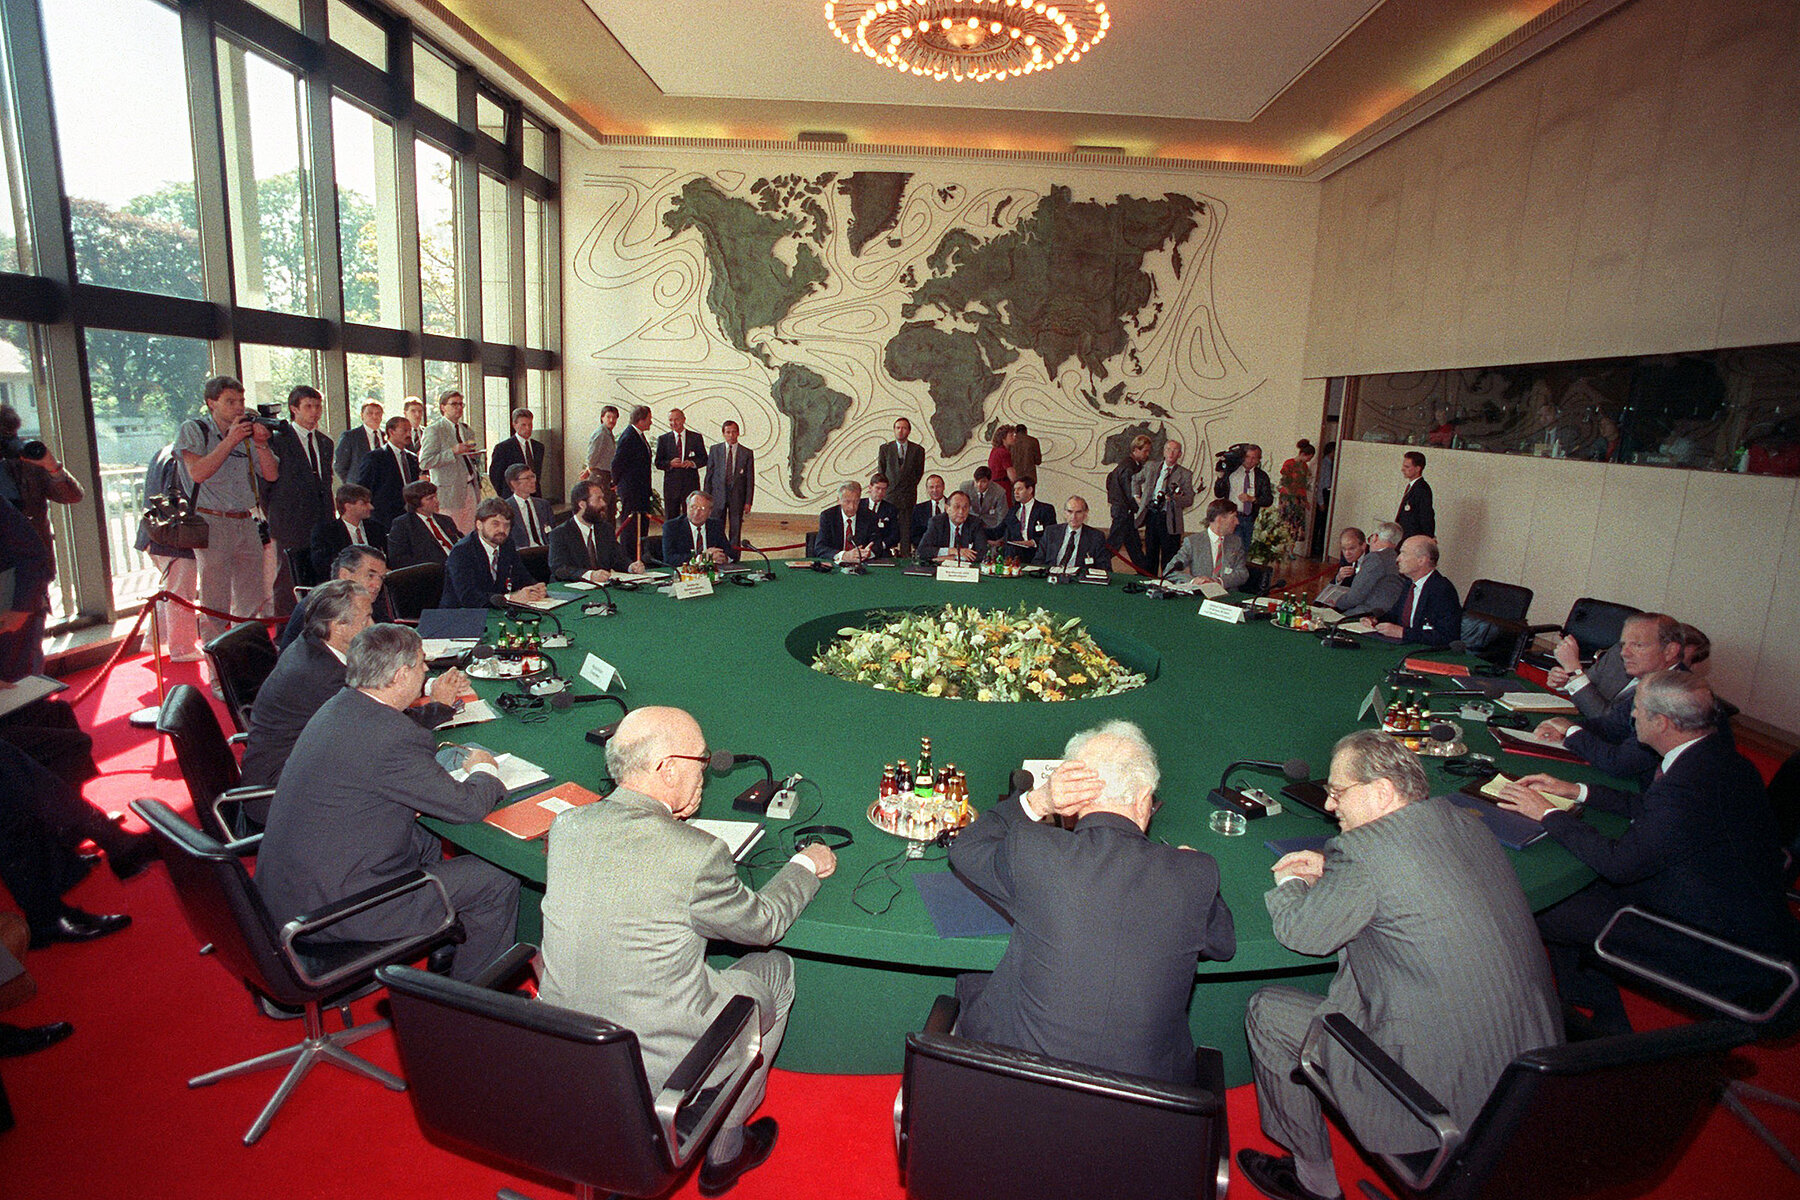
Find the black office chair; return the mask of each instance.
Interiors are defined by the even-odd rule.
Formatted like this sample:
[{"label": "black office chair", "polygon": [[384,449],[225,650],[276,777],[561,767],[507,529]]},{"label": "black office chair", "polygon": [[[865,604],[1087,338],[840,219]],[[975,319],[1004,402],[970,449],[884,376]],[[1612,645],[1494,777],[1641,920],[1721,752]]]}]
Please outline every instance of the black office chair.
[{"label": "black office chair", "polygon": [[443,563],[419,563],[392,571],[386,577],[385,584],[397,617],[403,622],[416,622],[424,610],[437,608],[443,593],[445,570]]},{"label": "black office chair", "polygon": [[238,625],[207,642],[203,648],[211,664],[233,722],[240,733],[248,733],[252,706],[262,684],[274,670],[279,654],[267,629],[260,621],[249,621]]},{"label": "black office chair", "polygon": [[517,974],[535,950],[517,945],[472,985],[403,966],[382,967],[375,976],[386,987],[403,1070],[417,1121],[430,1140],[457,1153],[572,1182],[580,1200],[608,1193],[637,1197],[657,1196],[671,1188],[705,1148],[760,1060],[761,1035],[753,999],[732,998],[661,1089],[653,1094],[645,1077],[636,1034],[613,1023],[523,996],[494,990]]},{"label": "black office chair", "polygon": [[1471,584],[1463,602],[1462,639],[1472,652],[1497,665],[1512,669],[1532,638],[1527,618],[1534,591],[1530,588],[1487,579],[1478,579]]},{"label": "black office chair", "polygon": [[519,550],[519,555],[524,565],[537,582],[548,584],[551,578],[548,562],[548,547],[538,546],[536,547],[524,547]]},{"label": "black office chair", "polygon": [[[1584,597],[1574,602],[1561,625],[1531,625],[1527,631],[1527,642],[1543,633],[1555,633],[1558,640],[1565,635],[1574,637],[1579,645],[1582,660],[1589,661],[1619,640],[1625,620],[1642,611],[1630,605]],[[1517,661],[1548,672],[1557,665],[1551,652],[1523,652]]]},{"label": "black office chair", "polygon": [[803,553],[806,558],[813,558],[817,557],[816,546],[818,535],[818,530],[805,531],[803,542]]},{"label": "black office chair", "polygon": [[[372,1078],[393,1090],[405,1090],[405,1081],[344,1050],[345,1046],[388,1027],[385,1020],[350,1026],[349,1003],[377,988],[374,978],[377,967],[421,958],[436,945],[460,939],[462,931],[442,882],[419,870],[276,926],[240,857],[255,848],[243,842],[223,844],[192,827],[159,800],[142,799],[129,806],[159,836],[175,893],[194,936],[211,956],[262,1000],[303,1010],[305,1037],[298,1044],[194,1077],[187,1082],[190,1089],[292,1062],[285,1078],[242,1139],[247,1146],[257,1141],[297,1084],[319,1061],[330,1062]],[[345,919],[415,891],[436,890],[444,916],[428,930],[390,941],[326,941],[314,936]],[[338,1009],[345,1028],[327,1034],[322,1013],[327,1008]]]},{"label": "black office chair", "polygon": [[310,547],[288,547],[283,550],[289,569],[291,583],[298,598],[303,592],[324,582],[314,567]]},{"label": "black office chair", "polygon": [[907,1035],[900,1111],[897,1115],[897,1148],[907,1196],[925,1200],[1014,1196],[1045,1200],[1147,1200],[1158,1197],[1217,1200],[1227,1193],[1229,1158],[1222,1055],[1215,1048],[1197,1050],[1198,1084],[1185,1086],[1114,1073],[1018,1050],[966,1040],[951,1033],[958,1010],[957,1001],[945,995],[937,1000],[922,1032]]},{"label": "black office chair", "polygon": [[241,733],[228,742],[207,698],[191,684],[177,684],[168,691],[158,712],[156,729],[169,736],[200,827],[211,837],[229,842],[239,824],[242,806],[247,800],[272,799],[275,788],[241,786],[240,767],[230,743],[243,740]]}]

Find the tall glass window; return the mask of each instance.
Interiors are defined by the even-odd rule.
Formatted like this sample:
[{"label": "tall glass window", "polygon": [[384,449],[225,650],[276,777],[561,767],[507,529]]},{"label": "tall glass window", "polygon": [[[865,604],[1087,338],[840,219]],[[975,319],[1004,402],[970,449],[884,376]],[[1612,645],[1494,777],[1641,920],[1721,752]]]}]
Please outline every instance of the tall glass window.
[{"label": "tall glass window", "polygon": [[[55,116],[79,278],[88,283],[193,298],[203,296],[193,153],[177,13],[153,0],[58,0],[42,6]],[[129,81],[129,99],[120,92],[123,81]]]},{"label": "tall glass window", "polygon": [[478,89],[476,94],[478,127],[481,132],[503,143],[507,140],[507,109],[484,91]]},{"label": "tall glass window", "polygon": [[328,7],[328,29],[331,40],[380,70],[387,71],[387,34],[382,26],[343,0],[330,0]]},{"label": "tall glass window", "polygon": [[[467,394],[467,385],[465,376],[466,368],[463,364],[426,360],[424,364],[424,375],[428,411],[435,413],[436,399],[447,391],[453,390]],[[465,421],[474,425],[473,413],[465,409]]]},{"label": "tall glass window", "polygon": [[554,177],[550,168],[550,161],[547,132],[542,126],[527,118],[524,122],[522,131],[523,137],[522,149],[524,166],[546,177]]},{"label": "tall glass window", "polygon": [[416,174],[423,323],[424,332],[455,336],[462,334],[459,282],[460,255],[457,234],[457,209],[451,156],[421,140],[416,143]]},{"label": "tall glass window", "polygon": [[422,43],[414,42],[414,92],[416,100],[452,121],[458,120],[458,70]]},{"label": "tall glass window", "polygon": [[249,0],[250,3],[297,29],[301,26],[300,0]]},{"label": "tall glass window", "polygon": [[276,405],[282,417],[286,415],[286,399],[292,388],[301,384],[319,386],[318,354],[312,351],[298,348],[245,344],[240,347],[247,403]]},{"label": "tall glass window", "polygon": [[313,269],[313,218],[299,80],[288,70],[223,38],[218,43],[221,110],[237,304],[311,316],[317,311],[317,287]]},{"label": "tall glass window", "polygon": [[512,435],[510,416],[514,406],[510,380],[503,376],[486,376],[484,380],[485,402],[485,427],[490,448]]},{"label": "tall glass window", "polygon": [[391,125],[350,102],[334,97],[332,107],[334,152],[345,318],[354,322],[395,327],[402,325],[398,212],[394,131]]},{"label": "tall glass window", "polygon": [[480,248],[483,339],[489,342],[511,343],[514,339],[510,293],[510,245],[506,184],[482,172],[479,177],[480,229]]},{"label": "tall glass window", "polygon": [[404,359],[352,354],[347,356],[351,423],[358,423],[361,404],[371,399],[383,404],[386,415],[402,415],[400,407],[405,394],[404,371]]},{"label": "tall glass window", "polygon": [[549,345],[546,314],[547,232],[545,225],[545,201],[527,194],[524,198],[522,238],[524,259],[524,342],[529,347],[545,347]]}]

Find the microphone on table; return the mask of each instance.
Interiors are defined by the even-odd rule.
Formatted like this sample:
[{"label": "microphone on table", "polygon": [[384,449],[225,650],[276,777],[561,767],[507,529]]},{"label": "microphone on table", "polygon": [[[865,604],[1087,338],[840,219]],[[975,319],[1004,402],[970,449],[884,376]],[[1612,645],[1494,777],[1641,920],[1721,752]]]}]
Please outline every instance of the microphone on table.
[{"label": "microphone on table", "polygon": [[549,698],[551,708],[559,711],[566,710],[577,704],[608,702],[617,705],[621,714],[621,719],[588,731],[584,736],[591,744],[603,746],[615,735],[623,717],[631,711],[626,702],[620,697],[607,693],[591,695],[575,695],[563,691]]},{"label": "microphone on table", "polygon": [[758,554],[764,562],[764,567],[760,570],[748,572],[745,577],[760,582],[769,582],[774,580],[776,576],[772,569],[772,563],[767,553],[747,540],[740,539],[739,544],[740,550],[749,550]]},{"label": "microphone on table", "polygon": [[766,758],[753,754],[734,754],[723,751],[715,751],[708,767],[716,773],[723,774],[733,770],[739,762],[750,761],[760,765],[764,771],[765,779],[754,783],[735,798],[732,803],[734,808],[743,811],[761,814],[766,812],[775,791],[772,766]]},{"label": "microphone on table", "polygon": [[611,600],[609,584],[603,581],[595,584],[601,593],[602,599],[595,601],[589,601],[584,603],[581,611],[583,616],[596,616],[609,617],[617,615],[618,609],[617,603]]},{"label": "microphone on table", "polygon": [[1172,558],[1152,583],[1143,586],[1143,593],[1154,598],[1163,599],[1169,598],[1174,594],[1167,589],[1168,575],[1175,565]]},{"label": "microphone on table", "polygon": [[1240,790],[1229,785],[1229,781],[1234,772],[1243,769],[1283,775],[1289,782],[1302,782],[1308,780],[1310,772],[1307,763],[1303,759],[1294,758],[1281,763],[1263,760],[1239,760],[1228,764],[1221,776],[1220,785],[1209,793],[1207,800],[1216,807],[1238,812],[1251,820],[1283,811],[1280,803],[1261,789]]}]

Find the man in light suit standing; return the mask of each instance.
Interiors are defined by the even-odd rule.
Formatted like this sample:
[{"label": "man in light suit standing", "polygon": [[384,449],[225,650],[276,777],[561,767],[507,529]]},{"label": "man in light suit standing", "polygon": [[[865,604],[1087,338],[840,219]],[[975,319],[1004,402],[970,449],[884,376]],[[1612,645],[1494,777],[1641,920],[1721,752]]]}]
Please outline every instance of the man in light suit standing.
[{"label": "man in light suit standing", "polygon": [[1240,518],[1232,500],[1216,499],[1208,503],[1205,528],[1184,538],[1181,549],[1169,563],[1166,573],[1170,578],[1197,578],[1202,582],[1215,582],[1228,590],[1240,590],[1249,579],[1243,542],[1235,536]]},{"label": "man in light suit standing", "polygon": [[[1292,1077],[1315,1017],[1344,1013],[1446,1106],[1459,1126],[1467,1129],[1507,1064],[1520,1053],[1562,1041],[1560,1010],[1529,906],[1504,850],[1473,815],[1429,794],[1429,785],[1416,756],[1379,730],[1362,730],[1338,741],[1330,765],[1326,807],[1337,814],[1341,832],[1318,851],[1297,851],[1278,860],[1265,902],[1279,943],[1301,954],[1339,956],[1339,969],[1325,998],[1287,986],[1264,987],[1249,1001],[1246,1024],[1263,1127],[1292,1157],[1242,1149],[1237,1161],[1252,1185],[1277,1200],[1328,1200],[1341,1194],[1318,1093]],[[1319,1050],[1335,1107],[1364,1149],[1380,1153],[1412,1153],[1435,1145],[1434,1135],[1326,1037]]]},{"label": "man in light suit standing", "polygon": [[1145,569],[1152,574],[1160,574],[1164,566],[1177,551],[1183,538],[1183,513],[1195,502],[1194,483],[1191,471],[1180,464],[1183,447],[1179,441],[1169,437],[1165,442],[1162,459],[1147,464],[1135,477],[1134,496],[1137,506],[1136,522],[1144,531]]},{"label": "man in light suit standing", "polygon": [[759,892],[744,886],[723,841],[681,823],[697,810],[709,757],[699,724],[680,709],[651,707],[628,713],[606,748],[607,769],[619,785],[605,803],[577,808],[558,818],[550,831],[543,915],[542,1000],[617,1022],[637,1035],[649,1085],[657,1090],[731,997],[742,994],[755,1000],[762,1034],[762,1060],[715,1135],[697,1179],[702,1196],[718,1196],[770,1155],[778,1130],[772,1117],[745,1124],[763,1099],[768,1072],[779,1051],[794,993],[792,960],[779,951],[752,952],[724,971],[707,965],[708,941],[763,947],[779,940],[836,867],[834,852],[816,843],[795,854]]},{"label": "man in light suit standing", "polygon": [[755,480],[753,451],[739,442],[739,427],[737,421],[729,420],[722,425],[723,440],[709,450],[705,490],[711,495],[715,511],[724,521],[728,538],[735,546],[741,539],[742,523],[753,502]]},{"label": "man in light suit standing", "polygon": [[472,430],[462,422],[465,405],[464,397],[457,391],[443,393],[438,402],[440,416],[425,429],[420,438],[419,463],[437,486],[440,511],[461,531],[473,528],[479,495],[480,450],[473,441]]},{"label": "man in light suit standing", "polygon": [[[904,417],[896,420],[893,425],[894,439],[883,443],[878,451],[876,471],[888,478],[890,486],[890,499],[899,512],[908,513],[913,510],[925,468],[924,447],[910,442],[911,422]],[[912,549],[911,531],[909,527],[900,547],[899,554],[909,554]]]}]

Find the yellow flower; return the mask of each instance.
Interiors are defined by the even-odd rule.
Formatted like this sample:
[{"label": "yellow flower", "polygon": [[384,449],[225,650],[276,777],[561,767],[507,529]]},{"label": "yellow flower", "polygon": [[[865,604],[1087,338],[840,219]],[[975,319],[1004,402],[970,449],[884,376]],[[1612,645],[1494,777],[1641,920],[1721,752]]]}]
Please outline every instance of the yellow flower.
[{"label": "yellow flower", "polygon": [[1082,685],[1088,682],[1088,678],[1084,673],[1076,672],[1070,676],[1068,681],[1071,685],[1078,686]]}]

